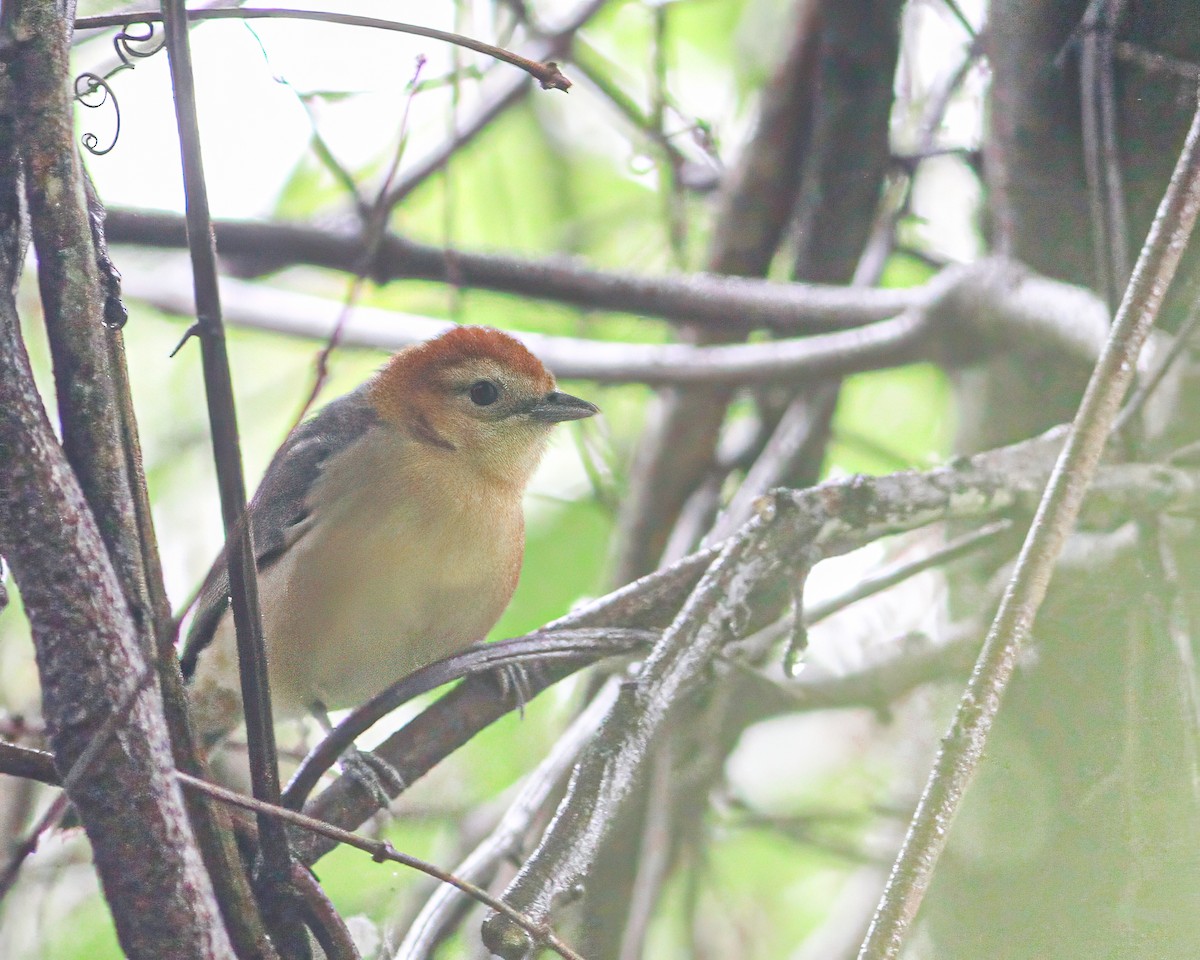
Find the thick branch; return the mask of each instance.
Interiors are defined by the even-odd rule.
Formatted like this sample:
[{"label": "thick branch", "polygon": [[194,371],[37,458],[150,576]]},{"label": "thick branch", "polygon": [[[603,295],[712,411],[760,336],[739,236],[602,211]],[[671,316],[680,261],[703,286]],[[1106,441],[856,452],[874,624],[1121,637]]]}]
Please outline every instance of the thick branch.
[{"label": "thick branch", "polygon": [[[800,514],[829,514],[831,530],[843,523],[841,535],[820,542],[821,556],[830,556],[885,535],[950,518],[983,520],[1009,513],[1032,513],[1062,441],[1061,431],[1037,440],[984,454],[968,461],[925,473],[902,473],[885,477],[840,479],[809,490],[774,495],[794,501]],[[412,783],[479,731],[515,707],[499,695],[490,676],[471,677],[381,744],[376,752],[397,770],[406,783]],[[674,566],[652,574],[546,626],[548,631],[612,627],[662,630],[675,615],[717,553],[711,549],[684,559]],[[1106,523],[1144,509],[1184,513],[1200,502],[1200,488],[1193,473],[1150,466],[1107,467],[1093,492],[1097,521]],[[356,828],[377,810],[377,802],[351,778],[342,777],[305,807],[314,817]],[[599,648],[592,654],[531,668],[527,693],[533,695],[612,650]],[[771,541],[778,557],[791,557],[810,546],[794,531],[789,539]],[[315,841],[301,843],[301,857],[311,864],[329,849]],[[885,516],[877,505],[912,503]]]},{"label": "thick branch", "polygon": [[[1061,433],[931,472],[897,474],[884,478],[853,478],[802,491],[778,491],[761,502],[758,515],[726,544],[671,627],[655,646],[637,680],[627,684],[593,744],[582,756],[568,793],[543,841],[504,895],[509,904],[538,920],[546,919],[558,903],[586,879],[612,822],[640,775],[652,740],[681,702],[702,682],[712,683],[710,669],[721,647],[742,630],[764,594],[775,592],[795,574],[802,576],[814,563],[878,539],[939,520],[987,517],[1033,505],[1061,439]],[[1169,480],[1154,468],[1140,471],[1136,484],[1123,468],[1111,474],[1103,492],[1143,503],[1149,489],[1166,490],[1175,510],[1189,511],[1200,493],[1189,477],[1179,474]],[[488,945],[503,957],[519,956],[522,936],[501,918],[492,918],[485,929]]]},{"label": "thick branch", "polygon": [[[173,767],[158,688],[145,681],[152,668],[137,634],[100,533],[41,404],[20,335],[13,292],[19,263],[15,258],[19,217],[10,126],[0,119],[0,240],[0,494],[0,551],[12,565],[31,624],[43,694],[43,710],[61,774],[91,840],[96,863],[123,947],[130,958],[190,957],[202,960],[230,956],[231,948],[172,773]],[[58,30],[49,4],[33,18],[47,33]],[[92,758],[85,769],[79,762],[85,754]]]},{"label": "thick branch", "polygon": [[[921,290],[859,290],[811,285],[784,285],[761,280],[705,274],[660,277],[602,272],[564,258],[538,260],[444,249],[389,234],[369,268],[369,276],[379,284],[402,279],[420,279],[551,300],[587,309],[620,311],[745,332],[765,327],[786,332],[826,332],[892,316],[921,302]],[[220,255],[236,261],[240,270],[267,272],[299,263],[357,274],[364,260],[364,242],[358,233],[339,233],[296,225],[225,221],[214,224]],[[171,214],[115,209],[108,212],[107,231],[110,242],[180,249],[187,244],[183,219]]]}]

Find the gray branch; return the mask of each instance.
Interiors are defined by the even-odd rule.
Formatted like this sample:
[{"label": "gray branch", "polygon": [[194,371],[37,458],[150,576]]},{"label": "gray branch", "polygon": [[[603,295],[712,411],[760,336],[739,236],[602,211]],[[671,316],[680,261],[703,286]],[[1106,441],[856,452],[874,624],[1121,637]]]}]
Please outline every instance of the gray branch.
[{"label": "gray branch", "polygon": [[[582,754],[567,794],[540,845],[507,890],[504,898],[516,909],[542,922],[586,880],[609,825],[643,771],[648,746],[686,695],[709,677],[714,661],[727,642],[738,638],[763,596],[779,590],[819,561],[884,537],[943,520],[992,518],[1003,513],[1030,511],[1035,506],[1065,436],[1060,429],[1041,438],[925,473],[902,473],[880,478],[856,477],[801,491],[777,491],[759,501],[756,514],[734,537],[726,541],[675,620],[649,656],[636,680],[626,683],[591,746]],[[1149,503],[1159,510],[1186,513],[1200,505],[1200,488],[1194,473],[1152,466],[1121,466],[1102,471],[1090,508],[1098,521],[1110,522],[1116,508],[1143,510]],[[499,956],[519,957],[528,946],[520,930],[496,915],[485,923],[485,941]],[[573,627],[590,617],[586,610],[568,619]]]},{"label": "gray branch", "polygon": [[[618,343],[524,333],[518,335],[560,378],[593,380],[612,383],[746,385],[876,369],[918,359],[961,362],[1004,348],[1030,354],[1058,356],[1082,368],[1096,359],[1109,324],[1108,311],[1097,296],[1082,288],[1044,278],[1008,261],[993,259],[964,268],[950,268],[924,287],[902,292],[911,303],[899,316],[873,319],[877,291],[845,289],[848,305],[860,293],[859,315],[865,322],[857,328],[765,343],[715,345]],[[234,324],[327,341],[337,322],[341,306],[325,299],[226,278],[221,287],[225,319]],[[395,350],[434,336],[453,325],[446,321],[376,308],[356,307],[339,334],[341,344]],[[132,270],[124,280],[125,293],[169,312],[192,316],[192,297],[183,270],[162,267]],[[752,297],[762,299],[769,290],[786,302],[789,288],[814,288],[762,282]]]}]

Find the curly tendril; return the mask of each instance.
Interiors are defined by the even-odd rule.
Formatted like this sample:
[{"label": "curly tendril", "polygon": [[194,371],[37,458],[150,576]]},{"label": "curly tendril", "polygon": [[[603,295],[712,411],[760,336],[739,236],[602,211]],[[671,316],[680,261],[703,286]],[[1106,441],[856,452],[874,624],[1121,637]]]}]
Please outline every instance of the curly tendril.
[{"label": "curly tendril", "polygon": [[82,106],[91,109],[98,109],[111,100],[115,118],[115,127],[111,141],[106,147],[101,148],[99,136],[89,131],[82,134],[81,141],[84,147],[94,156],[102,156],[110,152],[115,146],[120,134],[120,109],[116,97],[106,79],[94,73],[86,72],[76,77],[74,84],[75,98]]},{"label": "curly tendril", "polygon": [[139,49],[132,45],[149,43],[155,40],[158,24],[152,21],[134,21],[125,25],[113,40],[114,49],[124,65],[130,67],[136,66],[132,60],[149,58],[164,48],[166,39],[165,33],[153,47]]}]

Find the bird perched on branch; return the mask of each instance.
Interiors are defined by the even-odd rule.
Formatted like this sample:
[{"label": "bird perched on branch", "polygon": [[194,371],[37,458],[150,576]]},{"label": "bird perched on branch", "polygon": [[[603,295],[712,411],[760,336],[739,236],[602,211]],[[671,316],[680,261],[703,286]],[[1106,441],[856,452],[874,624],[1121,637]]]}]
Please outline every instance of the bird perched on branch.
[{"label": "bird perched on branch", "polygon": [[[505,609],[516,586],[524,551],[523,493],[556,423],[590,417],[599,411],[592,403],[557,391],[554,377],[519,341],[493,328],[464,326],[398,353],[364,386],[332,402],[293,431],[273,459],[247,511],[253,534],[272,697],[276,718],[318,707],[337,709],[361,703],[401,676],[483,638]],[[181,658],[198,732],[211,746],[241,723],[242,707],[227,567],[221,556],[204,582]]]}]

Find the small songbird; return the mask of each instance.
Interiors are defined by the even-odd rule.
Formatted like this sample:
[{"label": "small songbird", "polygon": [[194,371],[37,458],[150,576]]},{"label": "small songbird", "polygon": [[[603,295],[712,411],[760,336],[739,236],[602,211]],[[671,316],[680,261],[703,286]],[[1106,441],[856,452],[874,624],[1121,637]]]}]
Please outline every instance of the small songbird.
[{"label": "small songbird", "polygon": [[[339,709],[364,701],[407,673],[482,639],[506,607],[515,589],[524,553],[523,493],[556,423],[594,416],[597,406],[556,390],[555,378],[519,341],[493,328],[463,326],[398,353],[364,386],[330,403],[292,433],[274,457],[247,511],[254,539],[269,675],[276,718],[298,715],[314,707]],[[227,568],[222,556],[212,568],[202,588],[181,658],[197,731],[210,746],[242,722],[241,698]]]}]

